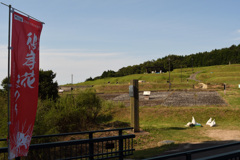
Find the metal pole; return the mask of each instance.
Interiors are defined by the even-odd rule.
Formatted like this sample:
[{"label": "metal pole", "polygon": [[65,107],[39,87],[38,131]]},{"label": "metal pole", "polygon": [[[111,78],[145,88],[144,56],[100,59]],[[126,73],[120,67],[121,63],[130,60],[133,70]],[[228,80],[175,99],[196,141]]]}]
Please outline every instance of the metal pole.
[{"label": "metal pole", "polygon": [[123,160],[123,143],[122,134],[122,130],[119,130],[119,139],[120,137],[119,142],[119,160]]},{"label": "metal pole", "polygon": [[10,55],[11,45],[10,47],[11,43],[10,45],[11,38],[10,40],[11,36],[11,31],[10,33],[11,25],[11,5],[9,5],[9,19],[8,34],[8,88],[7,86],[8,90],[8,159],[11,159],[9,158],[10,154],[10,122],[11,124],[10,119]]},{"label": "metal pole", "polygon": [[94,145],[92,140],[93,138],[93,133],[89,133],[89,141],[90,139],[89,146],[89,160],[93,160],[94,158]]}]

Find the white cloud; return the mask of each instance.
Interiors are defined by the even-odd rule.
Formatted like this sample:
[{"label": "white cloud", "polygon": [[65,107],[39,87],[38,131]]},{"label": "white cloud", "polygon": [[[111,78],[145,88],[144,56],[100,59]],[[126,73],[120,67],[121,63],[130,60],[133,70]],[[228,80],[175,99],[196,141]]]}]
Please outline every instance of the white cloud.
[{"label": "white cloud", "polygon": [[41,55],[48,56],[59,56],[76,57],[80,57],[78,58],[83,57],[110,57],[108,56],[112,57],[117,56],[124,54],[125,53],[116,52],[112,52],[96,51],[92,50],[88,51],[89,50],[70,49],[45,49],[41,50]]}]

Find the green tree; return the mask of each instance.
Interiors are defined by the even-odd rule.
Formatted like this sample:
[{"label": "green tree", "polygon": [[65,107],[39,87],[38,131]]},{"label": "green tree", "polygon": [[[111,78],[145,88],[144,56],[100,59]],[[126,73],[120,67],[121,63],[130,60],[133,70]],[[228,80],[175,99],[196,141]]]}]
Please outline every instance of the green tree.
[{"label": "green tree", "polygon": [[3,79],[1,83],[1,87],[2,86],[4,91],[7,91],[8,77],[7,77]]},{"label": "green tree", "polygon": [[[56,72],[55,74],[52,70],[45,71],[41,70],[39,72],[39,92],[38,96],[43,100],[50,98],[53,98],[51,99],[55,100],[59,97],[58,92],[58,83],[53,81],[56,76]],[[7,87],[8,79],[7,77],[3,79],[1,85],[3,87],[4,91],[7,91]]]},{"label": "green tree", "polygon": [[115,77],[115,71],[109,70],[108,71],[104,71],[101,76],[101,78],[111,77]]},{"label": "green tree", "polygon": [[52,100],[57,100],[55,99],[59,98],[58,91],[58,83],[55,81],[54,83],[54,78],[56,77],[56,73],[55,73],[51,70],[46,71],[40,70],[39,73],[39,95],[37,96],[43,100],[50,98],[54,99]]},{"label": "green tree", "polygon": [[117,77],[135,74],[145,73],[149,67],[161,67],[164,72],[168,70],[169,70],[169,62],[168,58],[172,59],[171,60],[170,66],[170,70],[183,67],[183,68],[190,67],[199,67],[217,65],[225,65],[229,63],[230,62],[234,64],[239,63],[240,63],[240,43],[238,46],[234,45],[228,48],[216,49],[213,50],[209,52],[205,51],[206,52],[201,52],[194,54],[182,56],[176,55],[169,55],[162,58],[160,58],[156,60],[147,61],[141,64],[137,65],[129,66],[120,68],[117,72],[111,71],[112,70],[104,71],[101,76],[95,77],[94,80],[97,79],[108,77]]},{"label": "green tree", "polygon": [[91,77],[90,77],[86,79],[85,82],[90,81],[91,81],[95,80]]}]

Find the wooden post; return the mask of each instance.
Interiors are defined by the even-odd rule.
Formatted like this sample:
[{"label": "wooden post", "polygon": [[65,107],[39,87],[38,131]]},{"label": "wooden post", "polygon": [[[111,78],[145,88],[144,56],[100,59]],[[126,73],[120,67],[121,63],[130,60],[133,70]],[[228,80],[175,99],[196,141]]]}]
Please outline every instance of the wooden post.
[{"label": "wooden post", "polygon": [[131,80],[129,88],[130,101],[131,117],[131,127],[135,128],[134,129],[134,132],[138,132],[140,131],[139,126],[139,95],[138,90],[139,92],[138,85],[138,80]]},{"label": "wooden post", "polygon": [[224,95],[226,95],[226,83],[224,83]]}]

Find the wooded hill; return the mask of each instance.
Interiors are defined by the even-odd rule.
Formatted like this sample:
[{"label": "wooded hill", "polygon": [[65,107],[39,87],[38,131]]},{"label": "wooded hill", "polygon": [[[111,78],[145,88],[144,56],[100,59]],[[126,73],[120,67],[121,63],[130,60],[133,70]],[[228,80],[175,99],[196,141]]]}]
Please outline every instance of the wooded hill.
[{"label": "wooded hill", "polygon": [[95,77],[94,79],[90,77],[85,81],[89,81],[109,77],[119,77],[134,74],[140,74],[148,72],[155,71],[155,69],[158,73],[160,69],[160,67],[163,72],[165,72],[169,70],[169,58],[170,60],[170,70],[176,69],[177,68],[198,67],[209,66],[218,65],[235,64],[240,63],[240,43],[238,46],[234,45],[228,48],[217,49],[213,50],[210,52],[201,52],[194,54],[184,56],[174,55],[165,56],[165,57],[157,59],[158,60],[147,61],[141,64],[137,65],[130,66],[124,67],[120,69],[116,72],[111,70],[105,71],[103,72],[101,76]]}]

